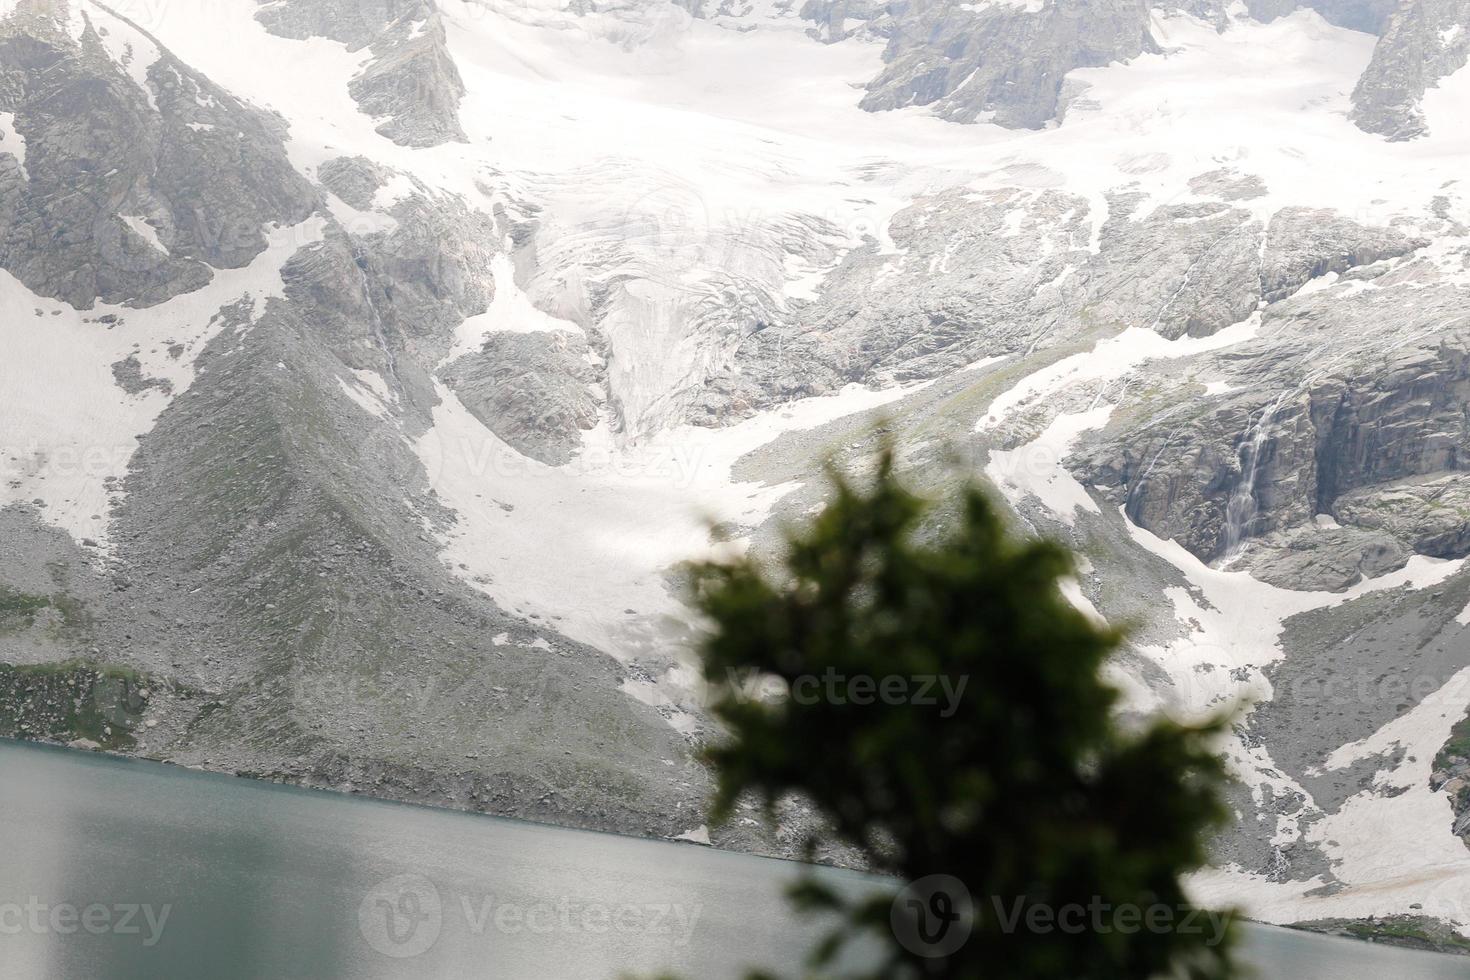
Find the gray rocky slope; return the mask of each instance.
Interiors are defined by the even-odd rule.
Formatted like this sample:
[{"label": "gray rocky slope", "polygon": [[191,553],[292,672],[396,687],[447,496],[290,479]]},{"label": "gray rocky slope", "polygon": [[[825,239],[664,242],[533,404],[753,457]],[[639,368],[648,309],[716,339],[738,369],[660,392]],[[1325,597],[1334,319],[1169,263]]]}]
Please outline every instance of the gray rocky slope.
[{"label": "gray rocky slope", "polygon": [[1470,53],[1470,15],[1463,4],[1447,0],[1420,0],[1398,5],[1386,21],[1371,62],[1354,91],[1354,121],[1362,128],[1400,141],[1424,134],[1425,124],[1420,105],[1426,90],[1465,66]]},{"label": "gray rocky slope", "polygon": [[[201,379],[174,400],[139,444],[113,495],[110,553],[104,562],[43,527],[36,500],[6,509],[3,642],[12,702],[0,715],[7,732],[34,736],[76,734],[65,711],[58,731],[28,722],[27,697],[51,664],[86,660],[125,666],[151,688],[148,719],[118,714],[119,726],[87,731],[101,742],[185,764],[588,826],[670,835],[695,827],[706,783],[680,736],[653,710],[619,693],[619,665],[541,624],[512,617],[443,570],[425,526],[445,519],[403,432],[424,424],[428,365],[446,350],[453,326],[489,302],[488,249],[497,238],[491,217],[414,194],[396,204],[397,231],[354,237],[326,214],[322,193],[286,163],[279,123],[227,96],[166,55],[151,67],[145,92],[105,50],[98,33],[127,27],[94,9],[79,38],[68,34],[64,6],[29,0],[0,25],[1,104],[26,138],[26,175],[11,182],[0,219],[4,266],[37,295],[83,308],[118,299],[143,309],[199,287],[212,268],[247,261],[263,242],[264,225],[323,218],[318,241],[304,242],[281,270],[282,295],[205,312],[220,328],[196,358]],[[353,369],[374,369],[391,378],[405,417],[390,427],[342,397],[340,387]],[[143,249],[119,213],[154,222],[170,257],[132,261]],[[372,181],[345,160],[324,175],[338,190]],[[244,150],[212,160],[211,147],[226,135]],[[95,330],[128,329],[127,313]],[[228,249],[206,232],[229,229]]]},{"label": "gray rocky slope", "polygon": [[465,138],[457,117],[464,88],[457,67],[448,53],[440,10],[428,0],[262,0],[258,18],[271,32],[290,38],[326,37],[345,44],[350,52],[366,49],[371,56],[349,87],[352,96],[365,113],[383,119],[377,130],[398,144],[427,147]]},{"label": "gray rocky slope", "polygon": [[[2,404],[53,444],[5,443],[0,537],[0,733],[90,744],[250,775],[587,826],[675,837],[700,826],[709,780],[693,750],[713,734],[687,678],[688,613],[675,602],[676,561],[709,543],[672,515],[677,502],[734,503],[716,533],[770,555],[782,526],[822,506],[821,461],[867,466],[886,437],[915,486],[940,490],[978,472],[1010,503],[1020,529],[1060,536],[1084,555],[1075,601],[1138,630],[1117,666],[1134,711],[1252,701],[1226,749],[1242,779],[1235,826],[1217,845],[1232,888],[1266,882],[1304,897],[1278,920],[1404,911],[1422,896],[1362,869],[1361,814],[1449,836],[1452,776],[1427,772],[1468,703],[1449,683],[1466,667],[1470,503],[1470,211],[1442,170],[1339,210],[1295,185],[1281,193],[1267,154],[1089,144],[1113,175],[1103,187],[1005,148],[907,166],[875,150],[822,175],[862,221],[778,193],[788,170],[805,197],[824,193],[787,143],[759,142],[753,169],[772,197],[733,223],[709,190],[751,146],[745,131],[680,172],[648,165],[635,138],[586,163],[578,105],[557,99],[533,134],[487,119],[501,92],[475,97],[456,64],[485,14],[478,4],[339,0],[236,4],[260,51],[322,38],[358,60],[341,85],[358,114],[319,137],[307,112],[225,91],[125,16],[93,0],[0,2],[0,314],[19,340],[5,363],[44,368],[18,345],[57,341],[81,380],[56,404]],[[1155,18],[1188,16],[1225,36],[1294,13],[1297,4],[1086,2],[776,6],[625,5],[559,12],[548,35],[586,31],[620,52],[693,12],[738,35],[797,24],[793,44],[881,44],[883,63],[861,91],[833,85],[869,111],[930,106],[947,121],[1063,131],[1108,116],[1066,80],[1071,69],[1164,56]],[[1411,136],[1424,90],[1454,71],[1455,5],[1325,0],[1308,5],[1337,28],[1381,34],[1366,75],[1329,93],[1343,146],[1386,146],[1348,127]],[[64,402],[92,402],[138,423],[89,482],[60,467],[63,432]],[[456,478],[456,424],[509,449],[516,471]],[[893,400],[806,424],[791,403],[856,390]],[[792,852],[799,808],[775,839],[740,819],[716,843]],[[689,471],[649,492],[649,453],[670,441],[693,448]],[[544,129],[558,133],[566,162],[525,157]],[[1424,852],[1437,869],[1470,859],[1457,840],[1455,853]],[[580,67],[524,70],[548,87]],[[710,130],[691,125],[679,151],[696,154]],[[1415,158],[1383,155],[1363,165],[1406,168]],[[602,439],[624,468],[597,468]]]},{"label": "gray rocky slope", "polygon": [[1381,37],[1353,95],[1353,119],[1362,129],[1394,139],[1408,139],[1425,132],[1420,103],[1427,89],[1465,65],[1470,46],[1470,11],[1458,0],[1252,0],[1238,7],[1215,0],[1044,0],[1037,2],[858,4],[845,0],[809,0],[801,10],[819,37],[832,42],[857,34],[875,35],[885,42],[883,71],[869,82],[861,106],[874,112],[912,105],[930,106],[942,118],[960,122],[988,121],[1004,126],[1036,128],[1054,123],[1077,92],[1064,89],[1068,71],[1126,61],[1159,48],[1149,29],[1152,16],[1178,10],[1202,17],[1224,30],[1234,15],[1269,21],[1305,7],[1334,24]]}]

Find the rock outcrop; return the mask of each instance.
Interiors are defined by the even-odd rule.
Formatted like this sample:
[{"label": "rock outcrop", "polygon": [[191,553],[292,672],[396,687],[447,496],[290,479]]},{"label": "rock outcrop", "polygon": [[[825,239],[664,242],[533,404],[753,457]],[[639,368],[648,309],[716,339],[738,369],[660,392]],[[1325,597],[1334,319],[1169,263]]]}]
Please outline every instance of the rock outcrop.
[{"label": "rock outcrop", "polygon": [[1373,59],[1353,91],[1353,121],[1362,129],[1399,141],[1423,135],[1428,129],[1419,103],[1427,90],[1465,66],[1470,58],[1470,8],[1457,0],[1404,0],[1387,20],[1383,35],[1374,49]]},{"label": "rock outcrop", "polygon": [[[1350,584],[1356,571],[1389,567],[1408,551],[1446,558],[1470,554],[1463,472],[1470,463],[1470,326],[1461,289],[1397,286],[1324,299],[1317,293],[1268,308],[1254,349],[1211,359],[1211,370],[1241,381],[1213,399],[1183,385],[1151,405],[1126,408],[1115,424],[1130,436],[1103,440],[1076,463],[1082,478],[1118,499],[1134,522],[1210,561],[1232,555],[1250,538],[1267,551],[1304,545],[1334,555],[1320,572],[1324,580]],[[1300,531],[1323,517],[1369,536],[1319,528]],[[1296,559],[1280,559],[1262,578],[1285,577]]]},{"label": "rock outcrop", "polygon": [[[931,106],[940,117],[962,123],[989,121],[1012,128],[1040,128],[1055,116],[1065,74],[1075,68],[1107,65],[1157,48],[1148,31],[1150,9],[1147,0],[1039,0],[1023,3],[919,3],[899,8],[887,33],[886,68],[869,85],[860,105],[871,112],[913,105]],[[845,11],[824,6],[810,11],[830,31]]]},{"label": "rock outcrop", "polygon": [[1345,527],[1329,521],[1314,521],[1286,531],[1265,535],[1252,541],[1252,546],[1233,567],[1248,570],[1256,578],[1284,589],[1311,591],[1343,591],[1361,582],[1402,568],[1412,553],[1402,539],[1384,531],[1364,530],[1362,526]]},{"label": "rock outcrop", "polygon": [[580,432],[594,428],[600,419],[599,402],[592,389],[598,377],[592,366],[593,357],[584,336],[568,331],[522,333],[499,332],[488,335],[479,351],[461,357],[446,368],[441,375],[469,410],[493,432],[522,455],[553,465],[568,463],[580,446]]},{"label": "rock outcrop", "polygon": [[962,123],[989,122],[1012,128],[1040,128],[1061,117],[1070,98],[1066,74],[1076,68],[1103,66],[1160,50],[1150,30],[1151,16],[1182,12],[1228,30],[1233,15],[1269,22],[1303,9],[1313,10],[1333,25],[1382,37],[1353,94],[1353,120],[1364,130],[1402,141],[1426,131],[1419,104],[1426,90],[1464,66],[1470,53],[1470,15],[1459,0],[1248,0],[1241,9],[1219,0],[994,0],[887,5],[858,0],[805,0],[800,15],[814,24],[810,35],[829,44],[857,36],[886,42],[884,71],[869,83],[860,105],[871,112],[927,105],[941,118]]},{"label": "rock outcrop", "polygon": [[372,57],[350,84],[351,95],[365,113],[383,120],[377,131],[400,145],[427,147],[466,139],[459,122],[458,109],[465,90],[459,71],[449,53],[441,12],[431,0],[261,0],[263,7],[256,17],[274,33],[290,38],[327,37],[346,45],[351,52],[369,48]]},{"label": "rock outcrop", "polygon": [[1389,18],[1400,4],[1400,0],[1245,0],[1246,9],[1253,18],[1264,21],[1270,21],[1299,9],[1312,9],[1334,25],[1371,34],[1380,34]]},{"label": "rock outcrop", "polygon": [[159,47],[144,31],[94,5],[81,9],[44,0],[23,0],[0,25],[0,109],[25,145],[25,166],[0,169],[0,264],[38,294],[88,309],[96,302],[150,306],[209,283],[213,269],[244,267],[266,247],[265,226],[298,224],[316,207],[318,195],[291,167],[281,144],[284,131],[279,121],[236,99]]},{"label": "rock outcrop", "polygon": [[1267,230],[1260,272],[1262,298],[1268,302],[1284,299],[1313,279],[1330,274],[1342,274],[1352,268],[1371,265],[1382,259],[1400,257],[1424,247],[1428,241],[1409,237],[1393,229],[1364,226],[1327,210],[1298,208],[1284,208],[1273,215]]}]

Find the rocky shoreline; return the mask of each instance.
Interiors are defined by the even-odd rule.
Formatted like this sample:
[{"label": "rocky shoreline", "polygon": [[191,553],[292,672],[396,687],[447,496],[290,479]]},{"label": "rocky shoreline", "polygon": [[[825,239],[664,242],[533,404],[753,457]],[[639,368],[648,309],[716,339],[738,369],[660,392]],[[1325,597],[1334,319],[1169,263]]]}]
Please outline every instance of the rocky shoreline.
[{"label": "rocky shoreline", "polygon": [[1328,919],[1288,924],[1285,928],[1403,948],[1462,956],[1470,956],[1470,939],[1459,934],[1448,924],[1430,917],[1410,915],[1371,917],[1363,919]]},{"label": "rocky shoreline", "polygon": [[[634,837],[706,844],[725,849],[784,859],[800,859],[806,833],[818,820],[810,808],[795,800],[779,809],[780,826],[774,831],[751,816],[738,817],[727,826],[711,830],[690,813],[645,811],[609,796],[599,800],[568,796],[498,769],[491,759],[480,769],[472,758],[462,767],[436,769],[379,759],[355,757],[338,748],[292,758],[213,750],[206,757],[190,751],[170,751],[150,733],[186,729],[224,705],[214,696],[115,667],[78,662],[40,667],[15,667],[0,662],[0,738],[105,754],[282,785]],[[847,848],[827,846],[818,851],[818,863],[860,869],[868,865],[861,855]]]}]

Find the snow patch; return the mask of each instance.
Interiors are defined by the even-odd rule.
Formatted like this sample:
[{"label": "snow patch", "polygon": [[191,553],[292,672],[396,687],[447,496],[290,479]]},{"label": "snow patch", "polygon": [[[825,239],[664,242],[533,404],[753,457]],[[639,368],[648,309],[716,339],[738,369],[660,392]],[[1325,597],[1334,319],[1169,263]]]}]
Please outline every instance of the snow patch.
[{"label": "snow patch", "polygon": [[16,158],[20,166],[22,176],[29,178],[25,168],[26,160],[26,142],[24,136],[18,132],[15,126],[15,115],[11,112],[0,112],[0,155],[11,154]]},{"label": "snow patch", "polygon": [[444,564],[505,607],[522,615],[563,616],[557,627],[564,635],[627,659],[645,649],[658,623],[686,624],[689,612],[668,590],[664,573],[677,562],[729,552],[709,542],[711,522],[727,521],[742,526],[758,525],[794,486],[736,482],[730,473],[738,459],[787,432],[811,429],[852,414],[892,403],[915,389],[870,390],[853,384],[838,394],[801,400],[722,429],[683,426],[634,445],[619,445],[605,424],[584,435],[582,453],[567,466],[552,467],[522,456],[485,428],[441,382],[433,427],[415,445],[441,501],[459,515],[458,525],[442,540]]},{"label": "snow patch", "polygon": [[120,219],[124,222],[131,231],[157,251],[165,255],[169,254],[169,249],[163,244],[155,227],[150,224],[143,218],[138,216],[120,215]]},{"label": "snow patch", "polygon": [[1061,464],[1082,433],[1105,426],[1114,406],[1104,405],[1087,412],[1059,414],[1037,438],[1011,451],[992,450],[984,473],[1009,499],[1015,501],[1033,495],[1064,524],[1073,526],[1077,510],[1100,514],[1099,506]]},{"label": "snow patch", "polygon": [[1207,337],[1184,337],[1171,341],[1155,331],[1140,327],[1132,327],[1115,336],[1099,342],[1089,351],[1074,354],[1029,375],[992,402],[986,415],[976,423],[975,432],[990,431],[1023,409],[1046,401],[1063,389],[1083,382],[1114,381],[1150,359],[1184,357],[1241,343],[1255,335],[1261,325],[1258,314]]},{"label": "snow patch", "polygon": [[[1233,867],[1198,874],[1192,888],[1212,902],[1244,902],[1249,913],[1270,922],[1291,922],[1334,916],[1363,916],[1406,911],[1410,902],[1423,902],[1427,914],[1456,919],[1442,913],[1449,895],[1463,896],[1463,883],[1470,870],[1470,854],[1451,832],[1453,818],[1444,794],[1429,794],[1427,766],[1470,700],[1470,673],[1467,669],[1409,713],[1363,741],[1339,749],[1329,758],[1328,767],[1337,768],[1396,744],[1405,745],[1416,762],[1406,762],[1370,792],[1356,796],[1335,814],[1323,816],[1304,789],[1278,769],[1263,746],[1248,748],[1232,735],[1231,762],[1255,789],[1267,784],[1280,796],[1302,795],[1307,801],[1304,811],[1282,818],[1277,844],[1286,844],[1300,836],[1300,817],[1319,816],[1306,836],[1334,858],[1334,874],[1349,886],[1330,896],[1311,896],[1321,881],[1275,883]],[[1163,540],[1128,522],[1133,541],[1181,571],[1191,587],[1165,591],[1187,635],[1164,646],[1148,645],[1136,648],[1170,674],[1176,686],[1171,710],[1178,718],[1201,719],[1233,705],[1269,699],[1273,691],[1260,669],[1283,656],[1280,641],[1286,619],[1303,612],[1333,607],[1374,592],[1401,588],[1422,589],[1443,582],[1467,563],[1416,556],[1400,571],[1362,582],[1342,593],[1289,591],[1258,581],[1246,573],[1210,568],[1175,542]],[[1381,792],[1385,780],[1406,790],[1396,797]]]},{"label": "snow patch", "polygon": [[390,419],[394,416],[392,407],[397,401],[397,396],[388,386],[384,378],[378,373],[370,370],[354,369],[352,383],[339,377],[338,382],[340,388],[351,400],[371,415],[384,419]]},{"label": "snow patch", "polygon": [[1059,580],[1059,589],[1066,600],[1075,608],[1095,624],[1104,628],[1108,625],[1106,620],[1082,591],[1081,583],[1074,577],[1069,576]]},{"label": "snow patch", "polygon": [[1339,748],[1327,759],[1327,769],[1340,769],[1401,747],[1407,751],[1395,768],[1378,771],[1372,786],[1347,800],[1337,812],[1320,817],[1305,836],[1332,859],[1334,876],[1346,885],[1327,894],[1310,894],[1321,881],[1273,883],[1232,868],[1205,873],[1194,884],[1199,894],[1246,902],[1247,912],[1260,919],[1282,923],[1330,917],[1364,917],[1411,911],[1459,924],[1460,932],[1470,934],[1464,919],[1464,883],[1470,875],[1470,853],[1452,831],[1455,819],[1448,795],[1429,788],[1434,757],[1470,704],[1470,668],[1465,668],[1412,709],[1367,738]]},{"label": "snow patch", "polygon": [[513,265],[507,254],[501,253],[492,257],[492,270],[494,281],[494,298],[485,313],[464,320],[456,330],[453,347],[442,363],[448,363],[466,354],[479,351],[488,336],[497,332],[524,333],[561,331],[580,334],[585,332],[576,323],[553,316],[537,308],[516,282]]},{"label": "snow patch", "polygon": [[150,107],[157,113],[158,106],[148,72],[163,56],[158,46],[143,33],[93,0],[87,0],[85,7],[104,48],[115,63],[121,66],[147,97]]},{"label": "snow patch", "polygon": [[328,190],[326,194],[327,205],[332,214],[349,234],[361,236],[383,233],[389,234],[399,229],[399,223],[395,217],[377,210],[362,211],[352,206]]},{"label": "snow patch", "polygon": [[958,371],[965,372],[971,372],[980,371],[994,364],[1008,360],[1011,355],[999,355],[997,356],[988,356],[975,361],[961,367]]},{"label": "snow patch", "polygon": [[[11,274],[0,269],[0,339],[0,417],[0,505],[42,499],[41,518],[78,539],[91,538],[107,545],[110,498],[107,478],[124,476],[140,437],[149,431],[172,397],[155,387],[131,395],[116,383],[111,365],[132,356],[139,360],[143,376],[167,380],[178,395],[195,380],[194,359],[223,326],[218,310],[246,296],[253,298],[258,312],[269,297],[285,296],[279,269],[304,242],[320,240],[324,222],[315,216],[295,227],[271,229],[267,248],[247,268],[217,271],[209,285],[146,310],[101,304],[86,312],[35,295]],[[98,319],[109,313],[124,322],[113,329]],[[173,344],[182,344],[186,353],[175,360],[167,350]]]}]

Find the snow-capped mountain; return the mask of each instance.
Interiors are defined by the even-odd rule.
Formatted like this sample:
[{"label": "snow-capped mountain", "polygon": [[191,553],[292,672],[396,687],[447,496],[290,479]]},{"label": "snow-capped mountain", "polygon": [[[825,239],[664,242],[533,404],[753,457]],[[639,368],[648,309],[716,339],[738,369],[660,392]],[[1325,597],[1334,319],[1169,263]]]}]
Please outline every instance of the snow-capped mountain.
[{"label": "snow-capped mountain", "polygon": [[[1063,539],[1086,558],[1070,598],[1103,618],[1139,624],[1113,672],[1132,710],[1202,715],[1239,699],[1252,706],[1223,748],[1241,778],[1236,825],[1198,889],[1275,922],[1418,913],[1470,929],[1467,761],[1446,750],[1470,693],[1470,201],[1461,182],[1470,150],[1470,10],[1461,0],[983,0],[967,3],[416,0],[0,0],[0,662],[0,733],[87,740],[187,764],[570,823],[673,836],[697,830],[709,779],[691,750],[708,732],[687,651],[694,628],[677,586],[681,562],[727,549],[771,549],[780,526],[821,508],[825,459],[861,468],[889,438],[916,487],[951,486],[958,463],[1004,496],[1022,527]],[[715,842],[778,850],[790,844],[738,823]]]}]

